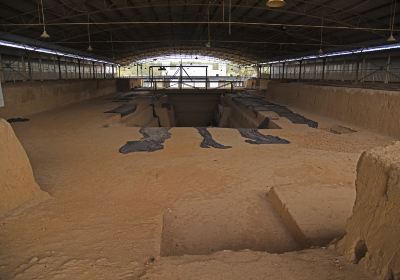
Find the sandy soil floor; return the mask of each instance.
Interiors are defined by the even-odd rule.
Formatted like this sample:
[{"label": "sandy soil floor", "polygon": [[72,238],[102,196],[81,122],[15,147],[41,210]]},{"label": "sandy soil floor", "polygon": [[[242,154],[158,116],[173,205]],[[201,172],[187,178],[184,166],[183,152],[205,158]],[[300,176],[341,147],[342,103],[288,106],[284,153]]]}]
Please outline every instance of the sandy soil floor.
[{"label": "sandy soil floor", "polygon": [[[51,194],[52,198],[33,208],[1,221],[0,226],[0,279],[135,279],[139,277],[146,279],[163,279],[154,274],[163,264],[165,258],[159,259],[162,227],[162,216],[165,210],[186,202],[216,199],[243,200],[252,203],[253,195],[264,195],[269,186],[289,184],[332,184],[352,186],[355,179],[355,169],[360,153],[368,148],[389,143],[391,139],[361,130],[347,134],[334,134],[325,130],[287,124],[280,130],[269,130],[268,134],[279,136],[292,142],[288,145],[251,145],[246,143],[237,130],[216,128],[208,129],[219,143],[234,147],[226,150],[200,148],[201,137],[194,128],[174,128],[170,130],[172,137],[166,141],[164,150],[151,153],[135,153],[124,155],[117,151],[126,141],[140,139],[139,128],[123,126],[103,126],[108,122],[103,112],[116,106],[105,99],[96,99],[56,110],[31,116],[29,122],[12,124],[31,161],[36,179],[41,188]],[[261,279],[356,279],[352,278],[321,278],[318,271],[308,272],[308,278],[296,277],[309,262],[301,258],[302,252],[287,254],[291,258],[297,254],[300,259],[292,264],[285,273],[276,274],[265,272],[265,267],[273,261],[285,263],[281,256],[258,253],[250,259],[259,270],[265,260]],[[345,265],[335,266],[338,257],[329,250],[317,250],[312,257],[319,254],[333,266],[320,266],[334,270],[352,270]],[[313,115],[314,120],[320,121],[324,128],[339,123]],[[168,279],[190,279],[186,272]],[[221,216],[221,222],[235,217]],[[210,268],[218,274],[219,268]],[[246,273],[244,268],[236,273]],[[193,273],[200,269],[197,265]]]}]

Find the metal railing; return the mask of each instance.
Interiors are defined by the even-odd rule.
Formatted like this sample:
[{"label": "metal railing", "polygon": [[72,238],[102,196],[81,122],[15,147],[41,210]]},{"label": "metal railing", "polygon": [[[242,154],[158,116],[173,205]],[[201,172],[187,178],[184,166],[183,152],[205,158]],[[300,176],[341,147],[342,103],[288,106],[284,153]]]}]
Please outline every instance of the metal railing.
[{"label": "metal railing", "polygon": [[340,82],[357,84],[376,83],[382,83],[387,84],[400,83],[400,56],[393,54],[383,54],[374,54],[370,56],[365,55],[361,56],[351,56],[319,59],[278,63],[272,64],[266,66],[270,79],[289,80],[329,82]]},{"label": "metal railing", "polygon": [[17,55],[0,54],[0,81],[5,82],[54,80],[75,79],[106,79],[118,77],[119,67],[112,65],[77,59],[50,55],[38,55],[27,52],[26,54],[17,56]]},{"label": "metal railing", "polygon": [[[232,90],[236,87],[243,87],[245,79],[246,78],[229,76],[208,76],[208,66],[192,65],[182,65],[172,66],[175,70],[174,74],[170,75],[154,75],[154,69],[161,73],[166,70],[169,66],[149,66],[149,73],[147,77],[143,79],[143,86],[155,90],[162,88],[163,89],[173,88],[182,89],[186,88],[197,89],[206,89],[204,90],[212,89],[227,88]],[[204,75],[190,76],[190,69],[200,69],[204,69]]]},{"label": "metal railing", "polygon": [[182,78],[171,76],[158,76],[149,79],[148,77],[143,79],[143,87],[150,88],[154,90],[161,89],[166,89],[170,88],[179,89],[185,89],[189,88],[194,89],[231,89],[240,87],[244,87],[245,80],[244,78],[219,76],[215,77],[208,77],[207,80],[205,76],[193,76],[189,78]]}]

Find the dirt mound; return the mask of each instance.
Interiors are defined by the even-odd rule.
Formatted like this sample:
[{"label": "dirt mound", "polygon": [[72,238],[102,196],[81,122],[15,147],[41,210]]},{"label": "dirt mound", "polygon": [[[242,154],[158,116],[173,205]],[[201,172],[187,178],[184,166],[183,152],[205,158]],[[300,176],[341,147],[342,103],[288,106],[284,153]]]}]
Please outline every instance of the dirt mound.
[{"label": "dirt mound", "polygon": [[400,243],[398,242],[400,233],[400,141],[394,144],[383,148],[376,148],[363,153],[358,163],[356,185],[357,194],[352,216],[347,223],[346,234],[342,240],[337,244],[339,251],[354,263],[358,263],[377,275],[377,279],[392,280],[396,280],[400,279]]},{"label": "dirt mound", "polygon": [[2,119],[0,119],[0,185],[0,217],[3,217],[11,211],[19,207],[28,202],[32,203],[40,201],[48,197],[47,193],[41,191],[34,178],[31,166],[28,158],[23,148],[14,133],[12,128],[9,123]]}]

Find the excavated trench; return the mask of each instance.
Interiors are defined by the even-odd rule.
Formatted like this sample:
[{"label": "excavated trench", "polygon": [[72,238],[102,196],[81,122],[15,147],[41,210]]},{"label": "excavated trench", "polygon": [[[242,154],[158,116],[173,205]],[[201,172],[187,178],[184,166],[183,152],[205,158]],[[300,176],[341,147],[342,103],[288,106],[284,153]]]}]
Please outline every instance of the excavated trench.
[{"label": "excavated trench", "polygon": [[170,137],[169,128],[174,127],[195,127],[203,139],[199,146],[203,148],[230,149],[231,146],[218,143],[207,128],[229,128],[236,129],[248,144],[290,144],[288,140],[276,136],[263,134],[259,129],[278,129],[282,128],[274,121],[282,117],[295,124],[302,124],[314,128],[318,128],[318,123],[298,114],[283,106],[269,102],[260,97],[245,93],[209,92],[196,92],[186,91],[184,92],[133,92],[116,96],[111,101],[121,104],[105,112],[117,117],[118,121],[132,127],[141,127],[140,132],[143,136],[141,140],[128,141],[119,151],[125,154],[133,152],[154,152],[164,148],[164,142]]},{"label": "excavated trench", "polygon": [[175,127],[218,127],[218,115],[217,117],[218,108],[221,98],[221,94],[201,94],[191,93],[187,94],[177,93],[168,93],[168,102],[166,106],[172,107],[175,115]]},{"label": "excavated trench", "polygon": [[[168,127],[213,127],[236,128],[279,129],[280,127],[274,122],[269,113],[273,113],[277,117],[287,118],[291,122],[297,124],[305,124],[314,128],[319,127],[317,123],[293,112],[284,106],[271,103],[260,97],[254,96],[244,93],[237,93],[211,92],[207,93],[199,92],[179,92],[157,93],[147,92],[137,93],[134,92],[126,94],[118,95],[111,100],[114,102],[124,103],[105,112],[106,113],[120,114],[121,118],[129,116],[129,118],[137,119],[137,125],[131,126]],[[155,122],[148,122],[138,119],[139,111],[150,107],[153,109],[153,117],[159,120]]]}]

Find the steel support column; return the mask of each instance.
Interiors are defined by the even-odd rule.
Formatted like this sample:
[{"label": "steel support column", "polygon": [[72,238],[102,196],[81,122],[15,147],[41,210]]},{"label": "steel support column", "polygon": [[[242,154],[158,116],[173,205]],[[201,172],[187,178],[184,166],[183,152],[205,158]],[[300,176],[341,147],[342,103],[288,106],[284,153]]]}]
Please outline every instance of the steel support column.
[{"label": "steel support column", "polygon": [[[183,74],[182,71],[182,64],[180,64],[179,68],[180,72],[179,77],[179,89],[182,90],[182,85],[183,87],[182,82],[183,82],[182,79],[183,78],[182,75]],[[207,88],[207,85],[206,86]]]},{"label": "steel support column", "polygon": [[82,78],[81,75],[81,61],[82,60],[78,59],[78,78],[81,79]]},{"label": "steel support column", "polygon": [[60,58],[61,57],[57,56],[58,67],[59,75],[59,80],[63,79],[62,78],[61,67],[61,63]]},{"label": "steel support column", "polygon": [[2,58],[2,56],[0,53],[0,82],[4,82],[5,78],[4,77]]},{"label": "steel support column", "polygon": [[300,60],[299,65],[299,75],[298,79],[301,80],[302,78],[302,62],[304,61]]},{"label": "steel support column", "polygon": [[390,78],[391,62],[391,55],[388,55],[387,60],[385,71],[385,78],[384,83],[386,84],[390,82]]},{"label": "steel support column", "polygon": [[39,56],[39,76],[41,81],[43,81],[43,76],[42,61],[40,53]]},{"label": "steel support column", "polygon": [[274,75],[274,69],[273,64],[270,64],[270,80],[272,80]]},{"label": "steel support column", "polygon": [[28,71],[29,80],[32,81],[32,70],[31,59],[29,53],[27,55]]},{"label": "steel support column", "polygon": [[206,67],[206,92],[208,89],[208,67]]},{"label": "steel support column", "polygon": [[355,83],[358,84],[359,80],[359,74],[360,64],[360,60],[361,59],[357,58],[356,67],[356,74]]}]

